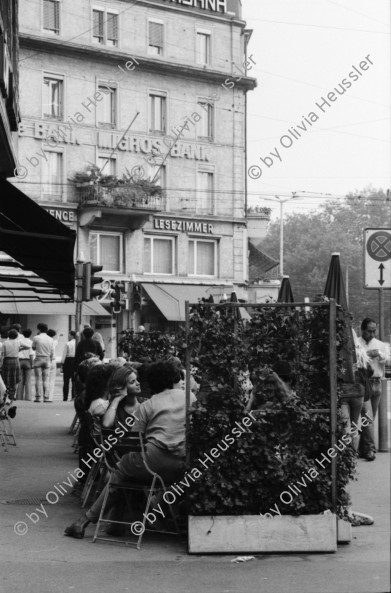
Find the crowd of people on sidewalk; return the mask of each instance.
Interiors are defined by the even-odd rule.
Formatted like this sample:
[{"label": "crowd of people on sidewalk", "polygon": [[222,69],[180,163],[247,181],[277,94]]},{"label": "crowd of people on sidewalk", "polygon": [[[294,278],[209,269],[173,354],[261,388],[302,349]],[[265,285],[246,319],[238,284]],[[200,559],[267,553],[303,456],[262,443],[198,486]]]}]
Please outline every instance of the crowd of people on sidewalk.
[{"label": "crowd of people on sidewalk", "polygon": [[[10,328],[4,341],[0,341],[0,403],[2,407],[10,405],[15,412],[14,400],[22,400],[49,403],[53,403],[57,370],[56,349],[58,345],[57,333],[54,329],[50,329],[45,323],[38,323],[36,336],[32,337],[32,330],[28,328],[22,330],[22,326],[18,323],[14,323]],[[68,401],[70,388],[71,388],[71,398],[74,399],[74,385],[75,371],[78,365],[83,360],[85,352],[91,352],[103,359],[104,355],[104,343],[101,335],[93,330],[90,325],[86,325],[82,333],[80,342],[76,348],[76,331],[70,331],[60,361],[60,368],[64,376],[63,389],[63,401]]]}]

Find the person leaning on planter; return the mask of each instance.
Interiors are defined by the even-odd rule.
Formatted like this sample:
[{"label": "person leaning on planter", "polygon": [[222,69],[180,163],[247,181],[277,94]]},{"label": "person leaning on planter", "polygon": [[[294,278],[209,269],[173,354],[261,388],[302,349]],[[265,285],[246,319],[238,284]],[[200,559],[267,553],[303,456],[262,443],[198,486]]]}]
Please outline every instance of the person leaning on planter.
[{"label": "person leaning on planter", "polygon": [[[151,470],[157,472],[167,484],[172,483],[183,474],[185,466],[185,434],[186,400],[183,381],[180,370],[173,361],[152,363],[149,368],[148,376],[152,389],[159,388],[159,392],[140,405],[137,411],[135,423],[132,430],[145,434],[146,461]],[[131,452],[123,456],[118,464],[118,468],[113,477],[116,484],[121,484],[134,480],[148,483],[151,477],[150,473],[146,470],[140,453]],[[65,529],[64,535],[76,538],[83,538],[86,526],[91,522],[96,523],[99,517],[107,486],[91,508],[75,522]],[[116,500],[115,486],[109,493],[106,505],[107,511],[111,510]],[[195,402],[195,396],[191,394],[191,403]]]}]

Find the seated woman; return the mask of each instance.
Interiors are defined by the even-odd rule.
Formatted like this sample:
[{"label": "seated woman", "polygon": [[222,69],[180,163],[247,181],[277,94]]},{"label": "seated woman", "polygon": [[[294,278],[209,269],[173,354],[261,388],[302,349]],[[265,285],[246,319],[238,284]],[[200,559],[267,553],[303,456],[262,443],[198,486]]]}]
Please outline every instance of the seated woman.
[{"label": "seated woman", "polygon": [[[136,413],[136,422],[133,430],[145,434],[146,447],[146,461],[151,470],[157,472],[167,484],[172,483],[181,476],[185,467],[185,435],[186,401],[180,370],[173,362],[158,362],[150,364],[149,371],[149,380],[152,388],[159,388],[159,392],[140,405]],[[140,453],[128,453],[122,457],[118,464],[118,468],[113,475],[114,483],[121,484],[134,480],[140,482],[150,482],[151,474],[146,470]],[[97,523],[100,514],[106,489],[105,488],[92,507],[74,523],[65,529],[65,535],[77,538],[84,537],[85,528],[90,522]],[[115,487],[109,491],[106,507],[108,512],[116,501]],[[191,403],[195,402],[195,395],[190,395]]]},{"label": "seated woman", "polygon": [[114,426],[119,422],[125,424],[128,417],[133,416],[144,398],[138,397],[141,391],[136,372],[130,365],[126,364],[114,371],[109,380],[108,388],[111,400],[106,412],[103,417],[102,422],[102,427],[110,428]]}]

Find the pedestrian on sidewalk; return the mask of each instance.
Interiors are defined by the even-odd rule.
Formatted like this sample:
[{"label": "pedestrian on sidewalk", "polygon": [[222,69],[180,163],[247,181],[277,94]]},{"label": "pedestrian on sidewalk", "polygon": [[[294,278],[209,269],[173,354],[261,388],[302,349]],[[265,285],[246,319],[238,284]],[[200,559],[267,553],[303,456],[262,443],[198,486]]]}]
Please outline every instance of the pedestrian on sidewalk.
[{"label": "pedestrian on sidewalk", "polygon": [[31,329],[25,329],[22,333],[23,337],[20,341],[21,345],[27,346],[27,348],[19,352],[20,373],[21,375],[20,382],[18,387],[17,398],[20,400],[32,401],[33,398],[32,393],[32,378],[34,358],[34,352],[32,348],[33,341],[30,338],[32,334]]},{"label": "pedestrian on sidewalk", "polygon": [[61,362],[61,369],[63,373],[63,401],[68,401],[69,389],[69,385],[71,382],[71,395],[72,401],[75,397],[74,381],[75,363],[76,337],[76,331],[70,331],[68,336],[69,340],[66,344],[64,348],[62,357]]},{"label": "pedestrian on sidewalk", "polygon": [[82,331],[83,339],[81,339],[76,348],[75,357],[75,368],[77,369],[78,365],[85,359],[87,353],[96,354],[103,361],[103,351],[100,344],[96,341],[92,339],[94,331],[91,327],[87,327]]},{"label": "pedestrian on sidewalk", "polygon": [[374,420],[376,416],[382,392],[382,388],[381,381],[385,373],[385,365],[387,360],[386,347],[384,343],[375,338],[377,329],[376,321],[367,317],[362,321],[361,328],[361,335],[358,339],[359,344],[364,350],[369,359],[369,364],[373,371],[373,375],[369,380],[372,392],[369,399],[363,403],[361,415],[371,419],[368,426],[363,426],[360,442],[359,449],[361,456],[370,461],[376,460],[376,449],[374,435]]},{"label": "pedestrian on sidewalk", "polygon": [[52,329],[48,329],[47,335],[53,339],[53,358],[50,364],[49,373],[49,394],[48,401],[53,403],[55,387],[55,383],[57,372],[57,365],[55,353],[56,348],[58,344],[58,339],[55,338],[56,334],[56,331]]},{"label": "pedestrian on sidewalk", "polygon": [[8,333],[8,339],[3,344],[1,353],[2,361],[2,377],[6,387],[6,403],[11,403],[15,398],[16,391],[20,380],[20,367],[19,358],[20,342],[18,338],[18,333],[16,329],[11,329]]},{"label": "pedestrian on sidewalk", "polygon": [[[37,325],[38,334],[34,338],[32,348],[36,353],[34,364],[35,382],[35,388],[36,396],[34,401],[38,404],[41,400],[41,392],[43,397],[43,402],[50,402],[49,395],[49,384],[48,384],[50,365],[54,356],[54,348],[53,339],[47,335],[48,330],[48,326],[42,322]],[[40,385],[42,382],[42,389],[40,389]]]}]

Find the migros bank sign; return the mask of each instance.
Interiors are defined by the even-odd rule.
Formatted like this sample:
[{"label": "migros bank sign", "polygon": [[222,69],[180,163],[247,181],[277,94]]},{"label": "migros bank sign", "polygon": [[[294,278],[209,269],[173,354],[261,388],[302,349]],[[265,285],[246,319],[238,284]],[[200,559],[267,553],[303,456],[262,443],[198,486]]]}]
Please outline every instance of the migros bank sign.
[{"label": "migros bank sign", "polygon": [[195,8],[199,8],[207,10],[210,10],[214,12],[227,13],[227,0],[162,0],[166,3],[172,4],[172,3],[184,6],[187,6]]}]

